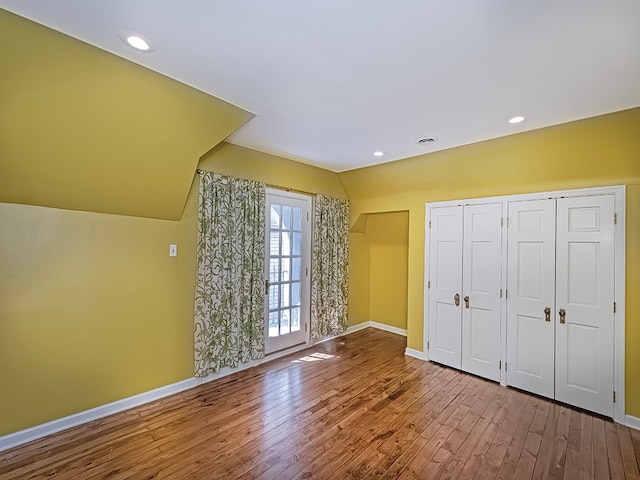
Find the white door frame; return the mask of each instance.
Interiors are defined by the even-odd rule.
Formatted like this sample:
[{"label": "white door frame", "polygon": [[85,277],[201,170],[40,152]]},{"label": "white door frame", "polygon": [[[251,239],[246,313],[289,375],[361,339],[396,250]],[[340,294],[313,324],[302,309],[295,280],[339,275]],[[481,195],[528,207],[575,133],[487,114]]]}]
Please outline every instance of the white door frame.
[{"label": "white door frame", "polygon": [[[310,321],[311,305],[311,255],[313,238],[312,217],[311,217],[314,210],[314,200],[313,196],[267,187],[265,196],[278,197],[285,199],[291,199],[308,203],[307,218],[302,218],[303,225],[302,229],[307,235],[308,242],[305,250],[305,242],[303,241],[301,256],[301,270],[300,274],[301,282],[301,305],[300,309],[302,334],[304,332],[304,340],[302,344],[278,348],[266,354],[268,356],[277,354],[283,351],[294,350],[301,347],[306,349],[311,343]],[[265,295],[264,319],[265,323],[265,330],[268,322],[267,318],[269,310],[268,299],[268,295]],[[268,238],[269,224],[269,212],[265,213],[266,238]],[[268,268],[265,269],[265,277],[269,277]],[[268,251],[269,245],[265,238],[265,247]],[[265,251],[265,262],[268,257]],[[267,335],[265,331],[265,340]]]},{"label": "white door frame", "polygon": [[[430,267],[428,259],[429,245],[429,223],[431,215],[431,208],[436,207],[474,205],[488,203],[502,202],[504,225],[502,231],[502,245],[506,247],[507,235],[506,224],[508,220],[508,202],[515,201],[610,194],[614,194],[614,211],[618,220],[614,226],[615,264],[615,295],[616,311],[614,317],[614,387],[616,394],[613,419],[619,423],[626,424],[625,401],[625,306],[626,280],[625,275],[626,189],[624,185],[612,186],[501,196],[425,203],[424,299],[423,322],[424,333],[423,350],[425,358],[429,359],[428,343],[429,339],[428,320]],[[501,357],[503,364],[506,358],[506,299],[504,294],[501,300]],[[502,258],[502,288],[506,293],[507,267],[507,250],[503,247]],[[500,385],[506,385],[506,372],[501,368],[500,377]]]}]

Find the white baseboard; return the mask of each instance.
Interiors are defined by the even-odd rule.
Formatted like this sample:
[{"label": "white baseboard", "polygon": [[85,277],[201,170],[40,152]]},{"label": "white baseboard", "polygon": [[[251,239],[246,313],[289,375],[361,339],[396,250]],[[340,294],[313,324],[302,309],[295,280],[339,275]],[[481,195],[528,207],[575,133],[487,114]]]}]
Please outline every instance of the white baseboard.
[{"label": "white baseboard", "polygon": [[[401,335],[406,337],[407,333],[406,329],[402,329],[397,327],[390,326],[385,324],[373,321],[368,321],[348,327],[347,330],[343,333],[338,336],[342,336],[350,334],[366,328],[374,328],[396,334]],[[323,340],[327,340],[335,337],[329,337]]]},{"label": "white baseboard", "polygon": [[369,321],[348,327],[347,330],[341,335],[348,335],[372,326],[371,325]]},{"label": "white baseboard", "polygon": [[[206,383],[243,370],[305,349],[312,345],[305,344],[292,349],[280,352],[267,356],[262,359],[243,364],[236,368],[225,367],[218,374],[211,374],[203,378],[191,378],[94,408],[0,437],[0,452],[97,419],[104,417],[187,390],[201,384]],[[406,330],[404,330],[375,322],[364,322],[347,328],[341,336],[350,334],[369,327],[383,330],[406,336]],[[425,352],[406,347],[405,355],[422,360],[428,360]],[[626,426],[640,430],[640,418],[626,414]],[[329,337],[315,343],[321,343],[335,337]]]},{"label": "white baseboard", "polygon": [[23,430],[0,437],[0,452],[82,424],[150,402],[194,387],[198,384],[195,377],[123,399],[88,410],[74,414]]},{"label": "white baseboard", "polygon": [[407,335],[407,330],[396,327],[391,326],[381,323],[373,321],[369,321],[371,322],[368,322],[371,327],[375,328],[392,333],[404,336],[406,337]]},{"label": "white baseboard", "polygon": [[426,360],[428,359],[426,353],[421,351],[417,350],[407,347],[405,350],[405,355],[422,360]]},{"label": "white baseboard", "polygon": [[[179,382],[161,387],[58,419],[0,437],[0,452],[94,420],[98,419],[163,398],[168,396],[226,376],[305,349],[313,345],[306,343],[296,347],[271,354],[259,360],[252,361],[242,364],[236,368],[224,367],[216,374],[211,374],[206,377],[200,378],[192,377]],[[377,328],[398,333],[391,327],[374,322],[366,322],[349,327],[342,335],[346,335],[370,327]],[[316,344],[336,337],[328,337],[315,342]]]},{"label": "white baseboard", "polygon": [[629,415],[625,415],[625,425],[636,430],[640,430],[640,418]]},{"label": "white baseboard", "polygon": [[88,410],[42,424],[0,437],[0,452],[50,435],[70,428],[163,398],[168,396],[226,376],[308,348],[312,345],[306,343],[296,347],[271,354],[259,360],[252,361],[242,364],[235,368],[229,367],[224,367],[218,373],[199,378],[194,377],[172,384],[148,391]]}]

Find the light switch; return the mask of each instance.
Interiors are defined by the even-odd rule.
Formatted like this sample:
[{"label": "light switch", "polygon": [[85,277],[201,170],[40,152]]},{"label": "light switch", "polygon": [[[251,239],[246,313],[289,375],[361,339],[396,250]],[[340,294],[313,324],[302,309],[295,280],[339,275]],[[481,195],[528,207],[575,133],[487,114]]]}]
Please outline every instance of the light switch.
[{"label": "light switch", "polygon": [[169,253],[170,257],[176,257],[177,255],[177,245],[175,244],[170,244]]}]

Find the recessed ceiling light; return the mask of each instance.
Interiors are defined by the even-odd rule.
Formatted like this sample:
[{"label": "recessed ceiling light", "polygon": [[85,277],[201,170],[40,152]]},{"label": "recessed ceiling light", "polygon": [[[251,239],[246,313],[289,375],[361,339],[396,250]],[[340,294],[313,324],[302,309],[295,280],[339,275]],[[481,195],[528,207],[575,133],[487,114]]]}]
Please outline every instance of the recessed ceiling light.
[{"label": "recessed ceiling light", "polygon": [[420,145],[427,145],[433,143],[435,143],[438,139],[438,137],[434,136],[426,136],[416,139],[416,143]]},{"label": "recessed ceiling light", "polygon": [[127,37],[127,42],[133,47],[139,50],[145,51],[149,50],[150,46],[149,45],[145,40],[140,37],[131,35],[133,36],[131,36]]},{"label": "recessed ceiling light", "polygon": [[155,48],[151,41],[146,37],[136,32],[130,31],[123,31],[119,33],[120,39],[127,45],[139,51],[146,53],[150,53],[155,51]]},{"label": "recessed ceiling light", "polygon": [[516,124],[521,122],[525,120],[526,117],[523,115],[516,115],[511,117],[507,120],[509,124]]},{"label": "recessed ceiling light", "polygon": [[380,157],[384,155],[384,152],[380,151],[376,151],[372,154],[375,156]]}]

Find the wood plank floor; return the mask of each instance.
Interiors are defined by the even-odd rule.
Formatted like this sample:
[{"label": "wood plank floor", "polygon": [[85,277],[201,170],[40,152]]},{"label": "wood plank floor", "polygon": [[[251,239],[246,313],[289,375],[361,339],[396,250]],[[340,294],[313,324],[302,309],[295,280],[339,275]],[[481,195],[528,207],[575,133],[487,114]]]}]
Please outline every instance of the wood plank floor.
[{"label": "wood plank floor", "polygon": [[0,454],[0,479],[345,479],[368,478],[395,479],[639,479],[640,433],[604,419],[463,373],[404,356],[405,338],[370,328],[320,344],[306,351],[267,363],[155,402],[77,427]]}]

